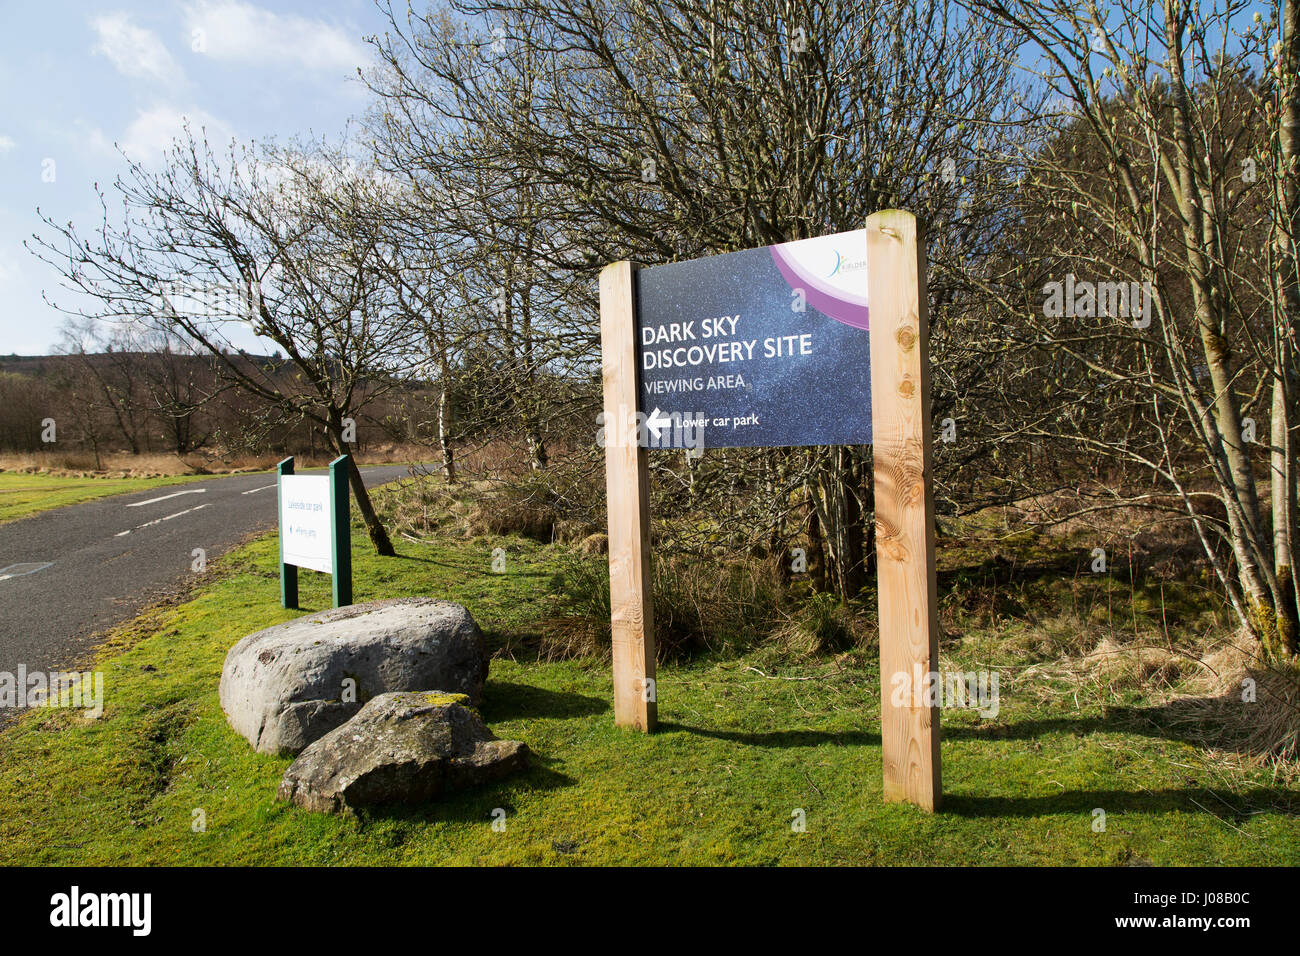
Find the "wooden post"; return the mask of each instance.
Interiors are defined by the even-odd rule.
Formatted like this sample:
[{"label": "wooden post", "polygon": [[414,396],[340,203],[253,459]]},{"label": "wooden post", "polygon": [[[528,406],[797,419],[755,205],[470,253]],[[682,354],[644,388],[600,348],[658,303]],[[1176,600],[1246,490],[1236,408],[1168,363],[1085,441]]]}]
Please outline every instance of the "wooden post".
[{"label": "wooden post", "polygon": [[[887,209],[869,216],[866,226],[870,336],[882,711],[881,732],[885,800],[910,802],[928,810],[936,810],[941,801],[940,711],[928,693],[930,680],[937,680],[938,650],[928,313],[924,248],[913,214]],[[901,689],[907,693],[899,706],[893,698]]]},{"label": "wooden post", "polygon": [[[298,584],[298,568],[294,565],[286,565],[284,561],[283,528],[278,533],[280,552],[280,568],[282,607],[295,610],[299,607]],[[282,494],[281,479],[285,476],[294,475],[294,458],[291,456],[277,463],[277,527],[279,523]]]},{"label": "wooden post", "polygon": [[350,493],[349,480],[350,458],[344,453],[329,464],[332,563],[333,569],[332,580],[333,602],[336,608],[352,604],[352,574],[350,544]]},{"label": "wooden post", "polygon": [[600,274],[600,307],[609,554],[615,724],[651,731],[657,723],[655,643],[649,533],[649,489],[647,451],[639,441],[636,416],[638,379],[635,310],[635,265],[627,261],[608,264]]}]

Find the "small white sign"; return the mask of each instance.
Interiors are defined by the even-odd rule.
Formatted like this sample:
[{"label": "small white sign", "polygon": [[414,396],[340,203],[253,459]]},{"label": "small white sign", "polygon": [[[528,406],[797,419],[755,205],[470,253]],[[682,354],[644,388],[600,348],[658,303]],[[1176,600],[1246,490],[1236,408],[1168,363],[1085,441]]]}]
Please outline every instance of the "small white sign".
[{"label": "small white sign", "polygon": [[326,476],[306,476],[288,475],[280,478],[280,529],[282,549],[282,559],[284,563],[325,573],[333,573],[332,557],[330,479]]}]

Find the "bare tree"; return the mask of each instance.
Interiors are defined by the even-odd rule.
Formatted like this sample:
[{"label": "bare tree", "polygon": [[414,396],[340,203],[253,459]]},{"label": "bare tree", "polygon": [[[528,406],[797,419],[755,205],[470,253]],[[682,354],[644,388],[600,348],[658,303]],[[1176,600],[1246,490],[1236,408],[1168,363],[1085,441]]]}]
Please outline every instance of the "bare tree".
[{"label": "bare tree", "polygon": [[[169,153],[166,167],[156,173],[133,161],[113,189],[125,212],[120,222],[114,222],[102,191],[103,224],[91,237],[45,217],[48,236],[34,236],[33,251],[59,271],[68,286],[90,295],[100,306],[74,314],[131,321],[172,330],[208,353],[226,380],[287,418],[308,420],[323,429],[337,453],[351,453],[355,421],[366,404],[393,387],[418,358],[413,328],[381,276],[383,197],[391,185],[340,150],[317,145],[254,152],[233,146],[220,162],[206,142],[188,131]],[[353,458],[350,483],[373,545],[381,555],[394,553]],[[235,345],[240,330],[270,341],[284,352],[295,373],[290,378]]]},{"label": "bare tree", "polygon": [[100,408],[114,424],[131,454],[140,454],[149,444],[147,415],[140,393],[138,371],[139,364],[126,330],[102,325],[91,320],[65,322],[62,341],[56,350],[66,355],[77,366],[78,398]]},{"label": "bare tree", "polygon": [[148,334],[145,341],[150,359],[142,364],[143,379],[150,411],[157,420],[172,449],[180,457],[203,446],[211,435],[211,420],[205,413],[215,399],[231,386],[214,372],[211,362],[205,353],[189,344],[171,329],[161,327]]},{"label": "bare tree", "polygon": [[[1251,18],[1251,5],[1236,0],[1214,5],[1134,0],[1113,4],[973,0],[974,10],[1014,28],[1039,51],[1038,71],[1055,107],[1036,116],[1044,141],[1024,159],[1022,247],[1034,252],[993,277],[1020,328],[1060,365],[1059,388],[1027,436],[1053,442],[1066,434],[1073,445],[1124,469],[1143,470],[1163,487],[1135,494],[1118,481],[1103,490],[1101,507],[1121,504],[1183,511],[1242,623],[1272,652],[1295,654],[1297,610],[1293,583],[1295,502],[1294,395],[1296,310],[1294,285],[1296,40],[1294,4],[1282,19]],[[1260,467],[1272,468],[1272,521],[1262,502]],[[1271,442],[1254,419],[1272,406]]]},{"label": "bare tree", "polygon": [[[385,168],[413,178],[442,201],[440,227],[489,255],[510,304],[526,331],[512,359],[528,389],[559,366],[596,384],[595,272],[617,258],[656,263],[861,227],[869,213],[890,206],[908,206],[930,223],[934,336],[940,367],[936,412],[951,411],[961,395],[972,415],[964,424],[972,440],[979,432],[980,392],[1012,365],[994,360],[968,327],[989,317],[972,299],[983,294],[967,273],[987,247],[997,245],[1002,202],[1012,184],[988,160],[1015,136],[1010,31],[986,22],[959,21],[942,2],[770,0],[741,4],[711,0],[558,0],[462,0],[424,14],[382,5],[392,29],[374,40],[381,64],[366,78],[380,99],[371,126]],[[720,453],[727,479],[673,473],[697,496],[746,485],[744,520],[724,523],[739,546],[755,538],[774,551],[799,524],[826,553],[827,584],[847,598],[863,587],[870,542],[869,448]],[[584,396],[594,418],[600,395],[594,388]]]},{"label": "bare tree", "polygon": [[55,417],[57,426],[56,408],[58,400],[47,376],[39,376],[18,372],[0,372],[0,448],[17,451],[36,451],[47,447],[42,441],[43,424],[48,418]]}]

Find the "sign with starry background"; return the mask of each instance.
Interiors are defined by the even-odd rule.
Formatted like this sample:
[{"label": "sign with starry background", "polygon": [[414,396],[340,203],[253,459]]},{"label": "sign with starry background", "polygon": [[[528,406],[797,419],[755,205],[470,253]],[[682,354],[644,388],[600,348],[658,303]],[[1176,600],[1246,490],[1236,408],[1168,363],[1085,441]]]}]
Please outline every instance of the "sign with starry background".
[{"label": "sign with starry background", "polygon": [[636,273],[637,305],[638,411],[643,412],[650,447],[752,447],[869,444],[872,436],[865,229],[643,269]]}]

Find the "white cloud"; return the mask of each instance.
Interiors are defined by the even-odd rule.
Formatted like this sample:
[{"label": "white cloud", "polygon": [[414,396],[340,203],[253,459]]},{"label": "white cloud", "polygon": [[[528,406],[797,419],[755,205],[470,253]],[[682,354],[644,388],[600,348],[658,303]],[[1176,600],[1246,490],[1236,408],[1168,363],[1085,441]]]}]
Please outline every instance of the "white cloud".
[{"label": "white cloud", "polygon": [[200,0],[186,7],[187,31],[194,40],[197,50],[219,60],[251,62],[274,66],[290,62],[315,70],[350,72],[370,59],[367,50],[351,32],[325,22],[296,15],[280,15],[239,0]]},{"label": "white cloud", "polygon": [[91,150],[100,155],[114,155],[116,151],[112,143],[99,127],[90,127],[83,121],[77,121],[78,128]]},{"label": "white cloud", "polygon": [[150,30],[136,26],[130,22],[130,15],[123,12],[116,12],[91,19],[91,26],[99,37],[93,52],[105,55],[120,73],[130,77],[148,79],[169,83],[178,82],[183,76],[183,72],[160,39]]},{"label": "white cloud", "polygon": [[6,135],[0,134],[0,154],[7,153],[15,148],[16,144],[12,138]]},{"label": "white cloud", "polygon": [[220,151],[232,138],[234,131],[227,123],[201,109],[194,109],[182,112],[170,106],[160,105],[147,110],[141,110],[129,125],[119,144],[129,158],[147,165],[160,165],[175,139],[183,136],[186,120],[196,140],[205,137],[215,151]]}]

